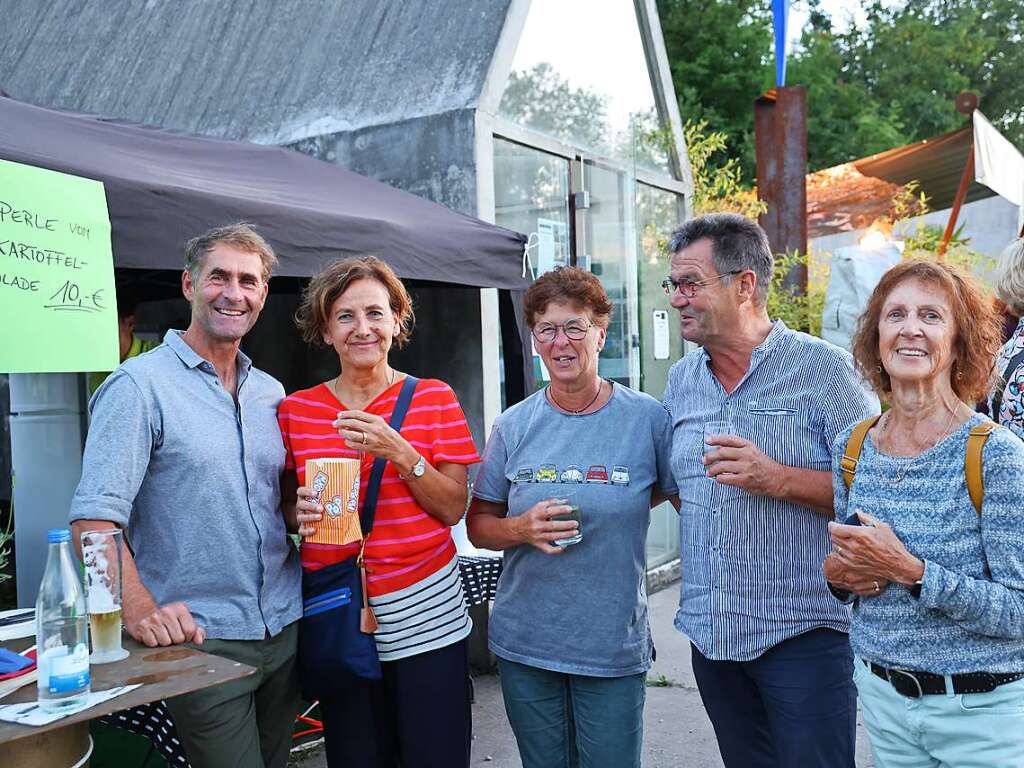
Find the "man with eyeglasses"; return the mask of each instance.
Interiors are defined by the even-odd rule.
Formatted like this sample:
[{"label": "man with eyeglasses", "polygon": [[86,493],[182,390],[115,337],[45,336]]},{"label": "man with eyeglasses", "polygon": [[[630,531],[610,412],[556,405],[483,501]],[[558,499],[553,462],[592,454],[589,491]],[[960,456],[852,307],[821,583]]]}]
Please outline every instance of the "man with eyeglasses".
[{"label": "man with eyeglasses", "polygon": [[[829,594],[820,566],[830,550],[827,522],[833,517],[832,464],[833,439],[849,425],[878,410],[877,400],[861,386],[848,352],[768,318],[766,302],[774,264],[766,234],[755,222],[734,214],[711,214],[687,222],[670,237],[671,275],[662,283],[679,315],[682,338],[702,346],[673,365],[663,399],[672,419],[672,470],[680,492],[682,583],[676,627],[691,639],[694,674],[727,768],[854,768],[856,713],[847,609]],[[705,424],[721,423],[705,435]]]}]

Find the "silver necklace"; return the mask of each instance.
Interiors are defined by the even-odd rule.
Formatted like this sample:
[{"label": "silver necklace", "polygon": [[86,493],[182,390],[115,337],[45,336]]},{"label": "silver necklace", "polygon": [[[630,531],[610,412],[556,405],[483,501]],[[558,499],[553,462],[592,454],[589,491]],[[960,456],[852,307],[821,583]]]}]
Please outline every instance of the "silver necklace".
[{"label": "silver necklace", "polygon": [[[894,478],[882,477],[883,481],[891,485],[896,485],[900,484],[910,471],[913,468],[919,463],[923,455],[936,445],[948,435],[956,416],[956,408],[952,408],[950,418],[944,429],[934,440],[931,444],[926,447],[915,457],[910,461],[898,467]],[[881,433],[888,435],[888,430],[890,419],[889,414],[887,414],[883,423]],[[895,457],[889,454],[893,458],[906,458],[904,457]]]}]

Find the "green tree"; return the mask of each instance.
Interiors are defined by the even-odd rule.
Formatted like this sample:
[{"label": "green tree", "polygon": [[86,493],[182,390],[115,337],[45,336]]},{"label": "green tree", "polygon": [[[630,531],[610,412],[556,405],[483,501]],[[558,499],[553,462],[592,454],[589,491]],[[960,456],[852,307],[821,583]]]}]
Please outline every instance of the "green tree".
[{"label": "green tree", "polygon": [[903,128],[896,110],[873,99],[864,83],[849,76],[843,38],[834,35],[826,19],[820,19],[802,34],[799,53],[788,67],[787,82],[805,86],[807,94],[807,120],[808,166],[810,171],[830,167],[908,143],[909,137]]},{"label": "green tree", "polygon": [[980,108],[1019,146],[1024,144],[1024,48],[1024,4],[1019,0],[908,0],[895,7],[873,0],[862,26],[852,28],[841,41],[851,78],[863,84],[876,104],[891,105],[910,140],[920,140],[961,127],[965,118],[955,111],[953,100],[960,91],[971,90],[980,96]]},{"label": "green tree", "polygon": [[753,100],[773,83],[772,62],[772,23],[769,0],[656,0],[673,81],[683,121],[704,122],[713,130],[725,134],[727,151],[711,161],[713,168],[730,158],[738,160],[744,177],[754,178],[755,152],[753,121]]},{"label": "green tree", "polygon": [[[817,0],[807,0],[811,21],[788,60],[787,84],[808,87],[808,163],[813,171],[956,129],[965,124],[965,117],[955,111],[954,98],[963,89],[979,94],[981,110],[1019,147],[1024,147],[1024,12],[1023,0],[870,0],[863,22],[838,33]],[[706,121],[711,130],[725,132],[728,151],[724,156],[737,160],[746,179],[755,177],[753,100],[774,84],[772,20],[768,0],[657,0],[675,88],[683,120]]]}]

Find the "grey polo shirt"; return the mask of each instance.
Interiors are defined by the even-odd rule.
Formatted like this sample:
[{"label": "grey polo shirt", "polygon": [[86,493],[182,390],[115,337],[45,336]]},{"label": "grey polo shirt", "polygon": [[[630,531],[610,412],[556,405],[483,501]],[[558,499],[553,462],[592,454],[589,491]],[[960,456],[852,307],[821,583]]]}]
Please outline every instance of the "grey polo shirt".
[{"label": "grey polo shirt", "polygon": [[223,388],[214,368],[171,330],[158,348],[126,361],[97,391],[90,402],[91,420],[81,474],[68,519],[110,520],[127,531],[141,579],[159,605],[182,600],[211,638],[253,640],[276,634],[301,615],[300,567],[296,550],[288,540],[281,511],[279,482],[285,455],[275,411],[285,392],[279,382],[253,366],[249,358],[238,352],[238,402]]}]

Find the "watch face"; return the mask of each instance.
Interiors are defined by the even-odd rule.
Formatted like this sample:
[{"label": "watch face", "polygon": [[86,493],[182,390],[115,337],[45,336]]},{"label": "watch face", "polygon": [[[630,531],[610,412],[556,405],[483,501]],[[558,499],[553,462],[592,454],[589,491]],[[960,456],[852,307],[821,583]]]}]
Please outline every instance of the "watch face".
[{"label": "watch face", "polygon": [[421,477],[425,472],[425,458],[421,456],[412,469],[412,474],[417,477]]}]

